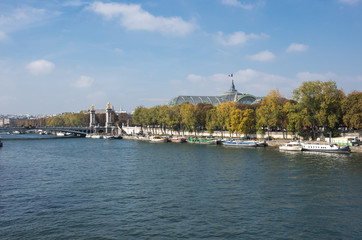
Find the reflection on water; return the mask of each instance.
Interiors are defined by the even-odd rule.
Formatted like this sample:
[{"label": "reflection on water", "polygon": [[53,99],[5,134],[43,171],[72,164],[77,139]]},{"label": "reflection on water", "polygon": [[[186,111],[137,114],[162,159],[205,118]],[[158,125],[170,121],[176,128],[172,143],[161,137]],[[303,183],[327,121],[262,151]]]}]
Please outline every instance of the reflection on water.
[{"label": "reflection on water", "polygon": [[47,140],[54,139],[69,138],[71,137],[61,137],[54,135],[42,135],[34,133],[16,134],[10,134],[6,132],[0,132],[0,138],[5,141],[16,140],[36,140],[49,139]]},{"label": "reflection on water", "polygon": [[362,211],[360,202],[362,195],[362,161],[360,155],[304,152],[281,152],[275,148],[226,148],[222,146],[211,146],[188,144],[160,144],[123,140],[109,141],[83,138],[23,141],[5,141],[6,145],[0,151],[0,235],[5,239],[84,239],[92,238],[113,239],[173,239],[177,238],[192,239],[281,239],[358,239],[361,234],[360,226]]}]

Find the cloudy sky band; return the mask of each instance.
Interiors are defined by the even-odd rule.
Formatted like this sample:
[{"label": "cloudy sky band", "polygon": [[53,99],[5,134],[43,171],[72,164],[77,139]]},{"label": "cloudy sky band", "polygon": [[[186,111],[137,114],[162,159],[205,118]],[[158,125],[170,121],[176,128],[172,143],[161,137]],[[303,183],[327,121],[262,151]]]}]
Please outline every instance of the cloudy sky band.
[{"label": "cloudy sky band", "polygon": [[[348,92],[360,88],[361,72],[356,63],[362,61],[358,43],[362,38],[357,24],[361,18],[357,13],[362,6],[359,0],[336,0],[328,5],[333,16],[340,15],[334,25],[329,22],[334,20],[317,4],[328,6],[322,1],[314,2],[313,11],[320,13],[315,25],[310,25],[297,15],[308,9],[305,3],[289,3],[288,10],[299,9],[286,26],[285,6],[267,1],[250,1],[222,0],[211,2],[207,8],[192,1],[175,1],[172,6],[166,1],[155,2],[143,0],[129,2],[101,1],[50,1],[46,4],[36,0],[31,3],[20,0],[21,4],[14,4],[9,0],[5,0],[0,5],[0,57],[0,83],[8,88],[4,92],[14,91],[25,82],[38,83],[43,90],[39,97],[34,97],[28,108],[20,103],[28,93],[19,89],[19,96],[2,95],[0,106],[1,113],[15,111],[7,105],[18,106],[19,111],[40,113],[44,111],[50,113],[58,106],[64,111],[84,108],[91,104],[111,101],[122,104],[128,111],[139,105],[151,105],[181,94],[211,95],[220,94],[228,89],[231,80],[226,75],[234,71],[234,79],[238,90],[260,96],[266,95],[268,90],[278,87],[286,96],[304,80],[334,80]],[[62,105],[60,96],[48,93],[51,86],[57,86],[73,100]],[[45,109],[38,107],[42,99],[54,97],[54,104]],[[314,37],[305,33],[318,33],[322,25],[325,32]],[[279,9],[278,18],[268,13]],[[43,84],[47,81],[49,89]]]}]

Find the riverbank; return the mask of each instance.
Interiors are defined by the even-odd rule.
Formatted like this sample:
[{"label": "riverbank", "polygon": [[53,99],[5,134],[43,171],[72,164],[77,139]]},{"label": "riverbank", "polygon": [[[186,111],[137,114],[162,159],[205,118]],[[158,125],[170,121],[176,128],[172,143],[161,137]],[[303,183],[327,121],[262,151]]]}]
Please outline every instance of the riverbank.
[{"label": "riverbank", "polygon": [[[271,140],[266,142],[269,144],[267,145],[273,147],[278,147],[285,144],[286,143],[290,142],[290,140]],[[350,146],[351,152],[356,153],[362,153],[362,146]],[[328,142],[320,141],[307,141],[308,143],[317,144],[329,144]]]},{"label": "riverbank", "polygon": [[[289,140],[269,140],[265,142],[267,143],[269,147],[279,147],[291,141]],[[123,136],[123,139],[134,140],[143,141],[147,141],[151,140],[147,137],[139,136]],[[350,146],[351,152],[356,153],[362,153],[362,146]],[[328,144],[327,142],[321,141],[307,141],[308,143],[319,144]]]}]

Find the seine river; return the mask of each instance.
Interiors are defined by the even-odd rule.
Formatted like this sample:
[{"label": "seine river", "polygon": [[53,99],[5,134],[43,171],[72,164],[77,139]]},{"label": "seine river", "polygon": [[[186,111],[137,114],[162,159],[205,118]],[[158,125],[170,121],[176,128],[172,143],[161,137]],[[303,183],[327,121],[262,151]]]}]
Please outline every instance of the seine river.
[{"label": "seine river", "polygon": [[71,139],[51,139],[3,141],[4,147],[0,149],[0,239],[7,239],[282,239],[360,239],[362,234],[362,154],[327,154],[279,152],[277,148],[236,149],[219,146],[204,146],[188,144],[152,143],[127,140]]}]

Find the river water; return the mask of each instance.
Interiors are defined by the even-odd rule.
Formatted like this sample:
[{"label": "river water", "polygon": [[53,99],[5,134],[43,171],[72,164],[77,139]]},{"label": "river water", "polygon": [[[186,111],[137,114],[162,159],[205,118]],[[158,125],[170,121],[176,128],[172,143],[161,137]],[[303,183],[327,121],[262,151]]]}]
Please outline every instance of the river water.
[{"label": "river water", "polygon": [[4,147],[0,149],[0,239],[231,239],[359,239],[362,235],[362,154],[319,154],[307,152],[281,152],[276,148],[237,149],[220,146],[209,146],[186,144],[140,142],[131,140],[67,139],[44,139],[3,141]]}]

